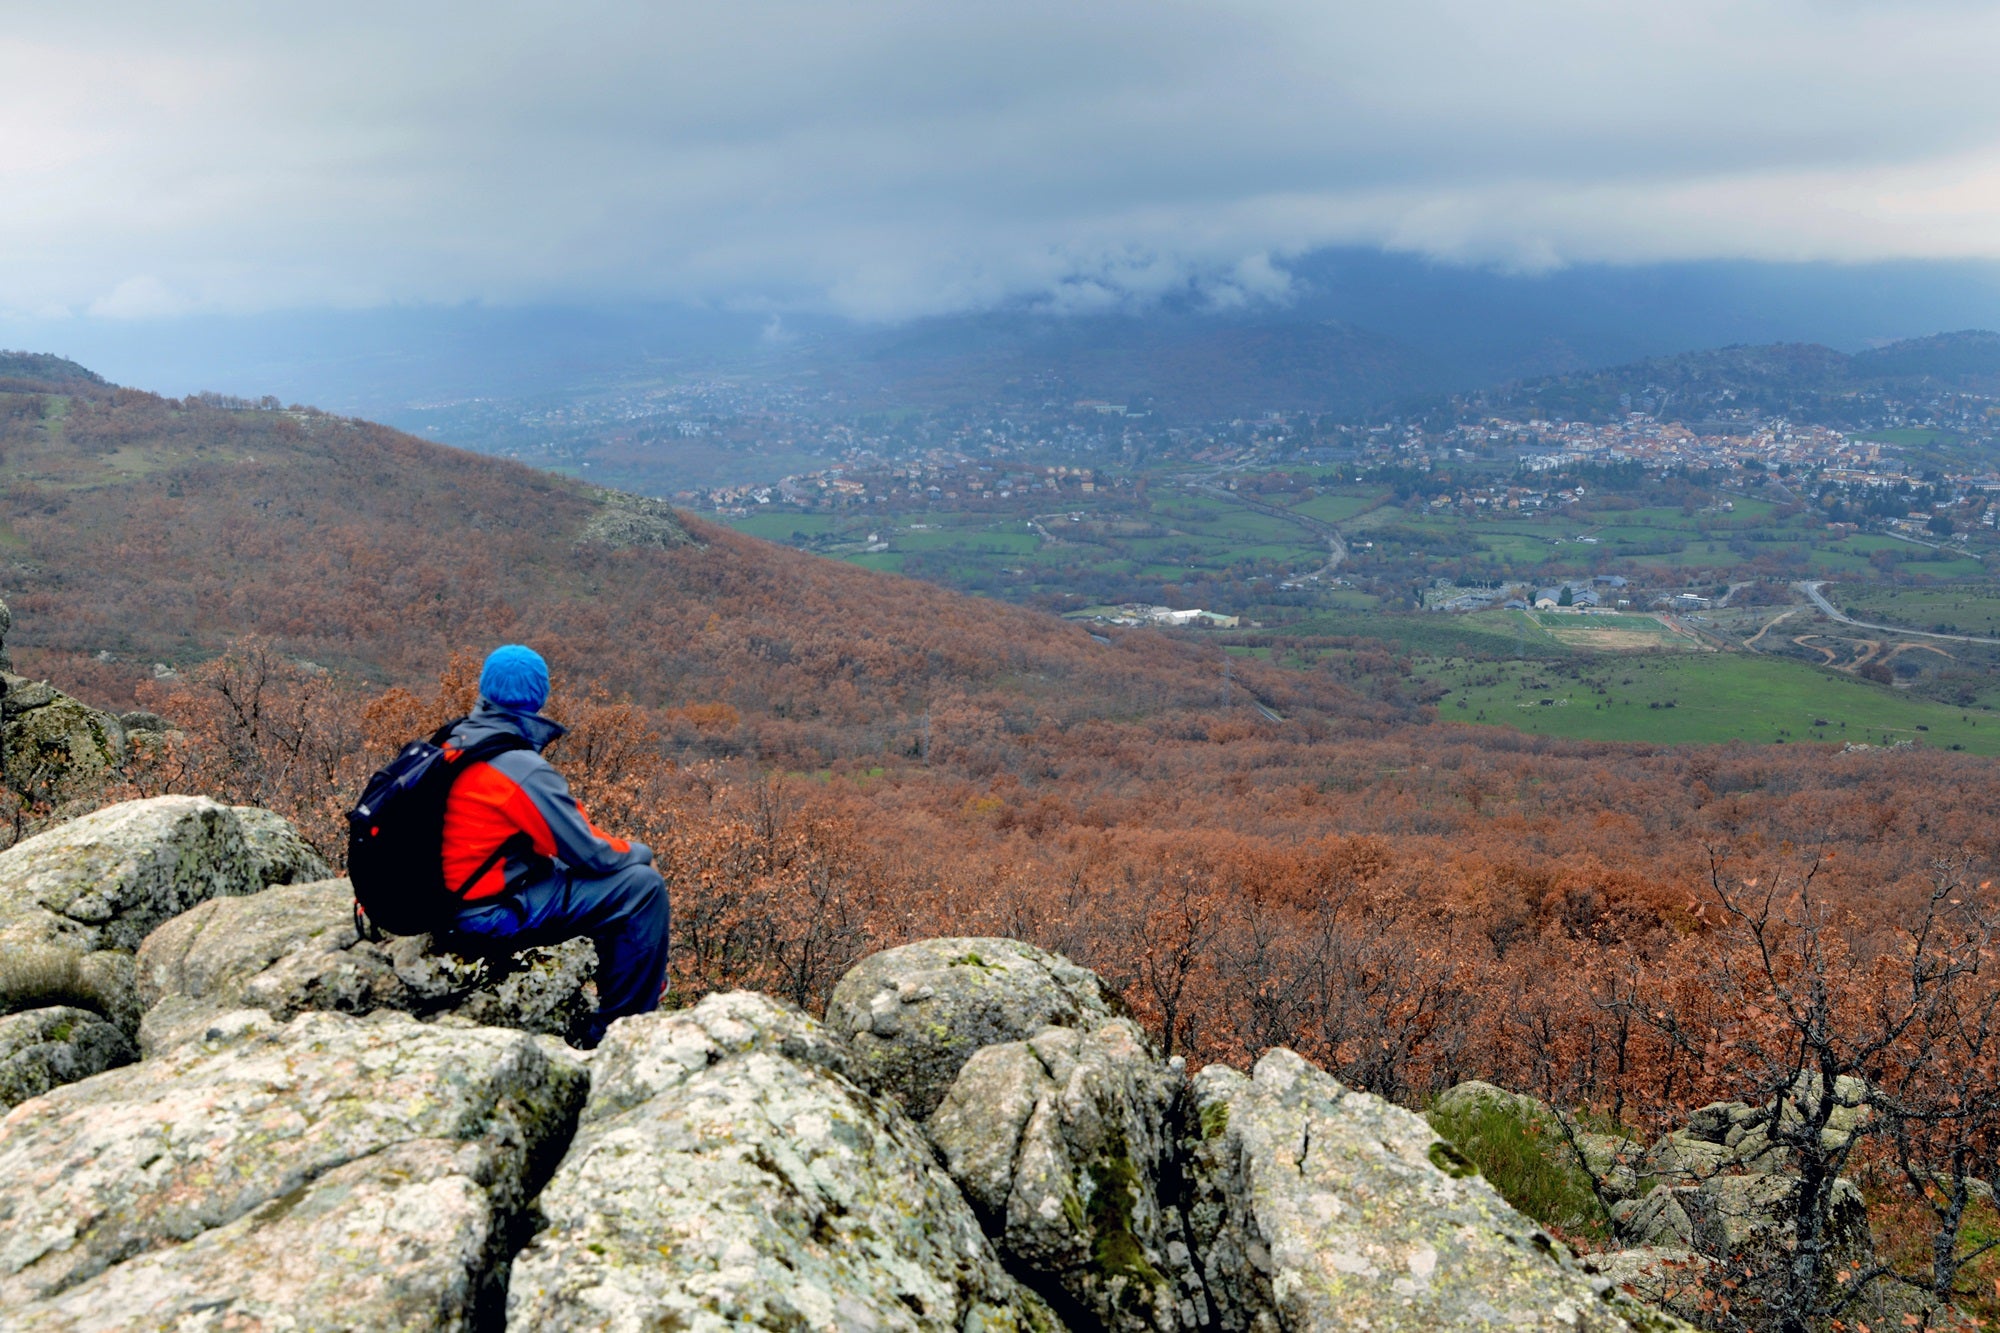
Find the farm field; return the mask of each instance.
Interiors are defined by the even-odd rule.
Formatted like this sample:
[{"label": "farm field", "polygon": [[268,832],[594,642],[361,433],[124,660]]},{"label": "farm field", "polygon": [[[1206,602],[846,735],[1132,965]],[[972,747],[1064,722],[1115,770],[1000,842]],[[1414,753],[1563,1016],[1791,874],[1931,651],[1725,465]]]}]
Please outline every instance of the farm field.
[{"label": "farm field", "polygon": [[1986,754],[2000,753],[2000,713],[1948,706],[1788,659],[1736,653],[1583,658],[1566,662],[1479,662],[1456,658],[1429,660],[1418,665],[1418,674],[1446,691],[1437,704],[1441,719],[1511,727],[1525,732],[1578,739],[1675,743],[1859,742],[1877,746],[1903,741]]},{"label": "farm field", "polygon": [[1384,495],[1377,490],[1361,494],[1321,494],[1289,507],[1293,512],[1325,522],[1342,523],[1353,519],[1382,502]]},{"label": "farm field", "polygon": [[1699,651],[1706,647],[1691,635],[1653,615],[1631,614],[1578,614],[1559,612],[1517,612],[1564,646],[1585,651],[1610,652],[1657,651]]},{"label": "farm field", "polygon": [[733,520],[731,526],[750,535],[774,542],[789,542],[796,535],[815,537],[837,531],[850,525],[850,521],[834,515],[777,512],[773,513],[755,513]]},{"label": "farm field", "polygon": [[1503,659],[1516,657],[1565,658],[1570,652],[1521,613],[1494,610],[1473,615],[1328,613],[1313,616],[1282,628],[1283,636],[1370,638],[1390,644],[1401,651],[1428,656]]},{"label": "farm field", "polygon": [[[904,572],[953,586],[989,590],[995,579],[1008,579],[1005,588],[1027,592],[1073,592],[1094,580],[1141,580],[1158,585],[1202,577],[1224,578],[1252,569],[1272,583],[1286,569],[1317,569],[1327,558],[1326,542],[1303,526],[1220,498],[1168,490],[1139,512],[1101,511],[1087,506],[1028,516],[969,511],[840,514],[752,513],[729,520],[737,530],[874,569]],[[1149,589],[1129,590],[1133,600],[1158,600]],[[1335,592],[1331,604],[1354,603]]]},{"label": "farm field", "polygon": [[[1817,616],[1789,587],[1796,579],[1831,578],[1827,596],[1865,621],[2000,638],[2000,590],[1974,552],[1993,548],[1992,532],[1974,533],[1969,550],[1829,524],[1818,506],[1645,482],[1564,502],[1549,488],[1542,507],[1442,506],[1421,480],[1385,486],[1307,474],[1296,489],[1246,485],[1233,492],[1220,474],[1157,474],[1088,494],[1021,494],[1006,508],[981,495],[977,508],[747,514],[734,520],[741,530],[861,565],[1065,611],[1130,602],[1197,607],[1245,617],[1241,630],[1159,631],[1209,635],[1301,670],[1369,672],[1385,648],[1428,693],[1442,692],[1441,717],[1561,737],[1656,742],[1914,742],[2000,754],[2000,652],[1844,629]],[[1627,581],[1589,585],[1632,603],[1620,614],[1419,611],[1474,588],[1581,586],[1600,573]],[[1729,604],[1681,615],[1656,614],[1662,601],[1684,591]],[[1326,539],[1285,513],[1340,528],[1346,553],[1331,572]]]},{"label": "farm field", "polygon": [[[752,513],[729,520],[741,531],[875,567],[894,567],[950,585],[995,591],[994,576],[1006,573],[1008,594],[1063,592],[1062,579],[1101,574],[1163,585],[1226,579],[1297,577],[1324,564],[1325,542],[1302,522],[1249,506],[1260,503],[1318,523],[1339,523],[1349,545],[1346,578],[1389,567],[1448,565],[1482,579],[1554,582],[1608,569],[1644,583],[1705,591],[1741,577],[1747,565],[1788,577],[1829,576],[1853,579],[1905,570],[1918,579],[1967,581],[1987,573],[1971,555],[1880,535],[1831,532],[1814,515],[1741,494],[1703,505],[1632,504],[1628,498],[1523,511],[1438,509],[1380,486],[1345,484],[1310,493],[1192,490],[1161,476],[1148,487],[1084,496],[1022,495],[1009,510],[875,509],[834,514]],[[867,553],[870,532],[889,549]]]}]

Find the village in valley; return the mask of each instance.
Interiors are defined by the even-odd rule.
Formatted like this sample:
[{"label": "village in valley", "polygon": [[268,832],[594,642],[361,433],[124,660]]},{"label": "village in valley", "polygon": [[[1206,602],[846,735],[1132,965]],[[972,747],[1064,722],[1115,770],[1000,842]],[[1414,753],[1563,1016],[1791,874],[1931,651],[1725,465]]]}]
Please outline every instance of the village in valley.
[{"label": "village in valley", "polygon": [[[1945,387],[1933,379],[1828,381],[1864,362],[1811,348],[1735,349],[1361,412],[1268,411],[1195,422],[1143,397],[1095,397],[1048,375],[985,398],[876,408],[811,377],[713,375],[614,388],[557,402],[441,404],[428,433],[456,433],[473,414],[494,451],[604,484],[652,494],[743,532],[863,566],[1057,612],[1101,635],[1140,630],[1204,636],[1223,650],[1339,672],[1372,658],[1341,645],[1371,641],[1401,655],[1398,681],[1462,720],[1602,737],[1727,739],[1777,699],[1758,736],[1781,741],[1842,732],[1854,743],[2000,744],[2000,719],[1975,736],[1977,712],[2000,705],[2000,593],[1988,568],[2000,545],[2000,400],[1982,380]],[[1580,715],[1535,665],[1552,656],[1583,662],[1614,653],[1627,663]],[[1704,714],[1701,690],[1734,689]]]}]

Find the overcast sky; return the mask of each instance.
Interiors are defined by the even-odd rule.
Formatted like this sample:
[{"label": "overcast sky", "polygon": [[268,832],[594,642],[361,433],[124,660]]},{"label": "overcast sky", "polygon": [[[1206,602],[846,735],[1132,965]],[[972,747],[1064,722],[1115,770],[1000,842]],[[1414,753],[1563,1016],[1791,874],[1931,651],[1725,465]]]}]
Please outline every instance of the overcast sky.
[{"label": "overcast sky", "polygon": [[135,316],[439,302],[577,302],[657,298],[897,317],[1027,299],[1080,309],[1192,285],[1218,305],[1284,297],[1287,257],[1328,244],[1360,244],[1532,270],[1591,260],[2000,258],[2000,5],[1958,0],[1394,0],[1194,4],[1124,0],[613,4],[95,4],[0,4],[0,317]]}]

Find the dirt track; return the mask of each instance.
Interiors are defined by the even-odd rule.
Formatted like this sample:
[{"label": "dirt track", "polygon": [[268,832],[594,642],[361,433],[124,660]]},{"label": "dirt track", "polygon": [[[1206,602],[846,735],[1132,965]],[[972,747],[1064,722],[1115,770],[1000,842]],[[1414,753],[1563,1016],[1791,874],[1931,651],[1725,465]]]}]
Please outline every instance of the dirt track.
[{"label": "dirt track", "polygon": [[1745,641],[1745,648],[1752,648],[1774,628],[1797,613],[1798,608],[1793,608],[1782,612],[1762,626],[1756,635]]}]

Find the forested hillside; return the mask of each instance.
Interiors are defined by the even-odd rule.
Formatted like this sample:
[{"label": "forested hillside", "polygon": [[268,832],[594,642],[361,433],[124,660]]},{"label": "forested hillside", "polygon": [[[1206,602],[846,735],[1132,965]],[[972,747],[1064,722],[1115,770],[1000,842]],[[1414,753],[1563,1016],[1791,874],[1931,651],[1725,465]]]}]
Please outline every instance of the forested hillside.
[{"label": "forested hillside", "polygon": [[[1403,659],[1363,640],[1310,671],[1273,666],[1158,630],[1085,627],[777,547],[514,465],[434,446],[377,426],[274,405],[168,400],[71,376],[14,386],[1,398],[0,592],[14,609],[16,666],[103,705],[165,712],[185,734],[137,754],[119,792],[198,789],[283,810],[337,857],[340,808],[396,743],[466,704],[477,656],[504,639],[533,643],[557,666],[557,711],[577,728],[553,753],[602,821],[655,844],[674,891],[678,992],[756,983],[815,1007],[849,961],[868,949],[927,934],[1009,934],[1061,950],[1106,974],[1172,1049],[1237,1060],[1288,1043],[1352,1083],[1411,1102],[1474,1074],[1642,1125],[1719,1097],[1759,1094],[1764,1055],[1821,1040],[1829,1072],[1901,1077],[1915,1106],[1967,1098],[1996,1054],[1982,1027],[1945,1022],[1944,1009],[1992,990],[1979,967],[1994,921],[1985,880],[2000,848],[2000,768],[1974,755],[1816,745],[1667,747],[1566,742],[1438,722]],[[1991,1097],[1981,1120],[1925,1121],[1911,1152],[1943,1151],[1923,1135],[2000,1134]]]},{"label": "forested hillside", "polygon": [[[283,652],[381,684],[430,680],[451,650],[517,637],[541,646],[558,669],[651,707],[727,703],[747,718],[744,751],[812,763],[882,749],[896,727],[967,691],[1044,705],[1063,718],[1156,711],[1218,695],[1220,659],[1148,634],[1106,643],[1058,620],[793,553],[673,515],[661,504],[595,491],[527,468],[429,444],[381,427],[306,411],[166,399],[111,388],[97,393],[6,396],[5,590],[45,671],[90,683],[110,702],[125,702],[156,661],[189,666],[214,656],[241,634],[265,636]],[[1324,679],[1253,669],[1247,687],[1318,725],[1398,713]]]},{"label": "forested hillside", "polygon": [[1530,409],[1559,418],[1604,419],[1621,413],[1645,397],[1664,419],[1670,412],[1692,421],[1705,414],[1746,412],[1795,413],[1807,420],[1834,423],[1855,415],[1871,394],[1921,398],[1943,392],[1992,394],[2000,384],[2000,335],[1986,330],[1968,330],[1900,341],[1849,355],[1818,344],[1739,345],[1647,359],[1629,364],[1524,380],[1474,395],[1498,405]]}]

